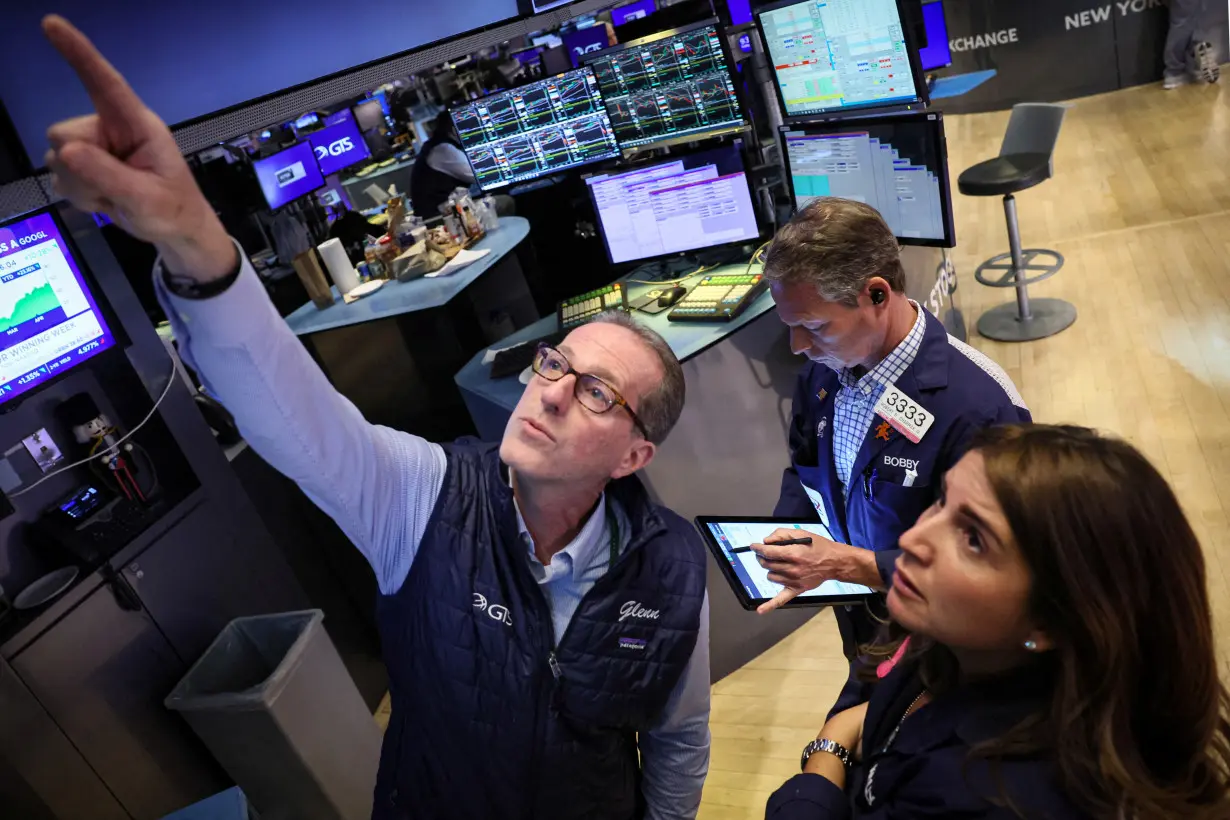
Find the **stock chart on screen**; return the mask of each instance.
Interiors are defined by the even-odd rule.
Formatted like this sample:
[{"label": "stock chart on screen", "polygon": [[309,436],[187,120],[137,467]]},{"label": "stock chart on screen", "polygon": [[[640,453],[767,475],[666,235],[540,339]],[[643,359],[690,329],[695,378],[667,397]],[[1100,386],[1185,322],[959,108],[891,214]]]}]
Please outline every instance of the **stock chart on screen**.
[{"label": "stock chart on screen", "polygon": [[592,69],[580,68],[472,102],[453,111],[452,117],[478,183],[484,190],[533,179],[540,176],[618,155],[619,148]]},{"label": "stock chart on screen", "polygon": [[586,63],[592,67],[605,100],[608,113],[621,147],[640,147],[681,137],[701,137],[708,133],[739,128],[744,122],[719,34],[713,24],[701,23],[609,49],[586,58]]}]

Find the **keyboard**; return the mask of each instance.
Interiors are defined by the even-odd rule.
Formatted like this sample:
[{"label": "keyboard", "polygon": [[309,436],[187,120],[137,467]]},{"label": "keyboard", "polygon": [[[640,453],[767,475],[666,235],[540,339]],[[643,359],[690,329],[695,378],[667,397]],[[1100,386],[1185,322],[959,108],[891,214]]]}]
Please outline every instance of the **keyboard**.
[{"label": "keyboard", "polygon": [[705,277],[693,290],[678,303],[668,315],[669,321],[732,321],[768,287],[762,274],[735,275],[717,275]]},{"label": "keyboard", "polygon": [[557,309],[560,331],[567,331],[590,321],[605,310],[629,310],[626,289],[621,283],[615,283],[560,302]]}]

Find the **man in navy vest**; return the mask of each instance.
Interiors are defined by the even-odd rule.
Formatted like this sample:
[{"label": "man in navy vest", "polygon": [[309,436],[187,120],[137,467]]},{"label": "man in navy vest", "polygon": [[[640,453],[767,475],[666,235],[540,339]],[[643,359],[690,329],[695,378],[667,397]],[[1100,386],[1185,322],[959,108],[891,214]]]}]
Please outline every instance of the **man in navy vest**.
[{"label": "man in navy vest", "polygon": [[555,350],[540,351],[535,371],[499,445],[440,445],[369,423],[329,383],[272,307],[255,273],[199,191],[168,129],[81,34],[60,18],[49,17],[44,29],[89,90],[98,113],[52,126],[47,160],[58,190],[82,208],[103,212],[160,251],[155,284],[187,361],[232,412],[251,447],[288,476],[333,517],[370,561],[380,582],[379,618],[394,705],[376,783],[374,818],[693,818],[708,764],[709,683],[704,548],[688,522],[651,503],[634,473],[649,462],[682,411],[683,371],[663,340],[623,316],[579,328]]},{"label": "man in navy vest", "polygon": [[[830,579],[885,590],[893,583],[898,538],[938,496],[942,475],[961,457],[974,431],[988,425],[1032,420],[1010,377],[989,358],[949,335],[937,318],[905,295],[905,275],[896,238],[879,213],[867,204],[825,196],[811,203],[778,232],[766,256],[765,269],[781,320],[790,328],[791,349],[811,359],[798,376],[789,441],[791,464],[784,472],[775,516],[815,520],[812,545],[758,547],[770,579],[784,585],[779,595],[760,609],[767,612]],[[853,659],[887,616],[881,599],[865,608],[835,608],[847,658]],[[849,687],[839,703],[852,707],[855,691]],[[789,538],[795,530],[782,530],[767,539]]]}]

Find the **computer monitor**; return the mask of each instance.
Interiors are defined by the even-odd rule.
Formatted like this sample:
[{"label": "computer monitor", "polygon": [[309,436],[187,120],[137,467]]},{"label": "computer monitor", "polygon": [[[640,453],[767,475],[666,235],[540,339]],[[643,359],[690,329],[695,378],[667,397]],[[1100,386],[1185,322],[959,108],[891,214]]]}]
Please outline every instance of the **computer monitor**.
[{"label": "computer monitor", "polygon": [[924,71],[929,71],[950,66],[952,61],[945,15],[942,0],[933,1],[922,5],[922,15],[927,45],[919,49],[920,68]]},{"label": "computer monitor", "polygon": [[539,62],[544,47],[538,46],[531,46],[513,51],[510,56],[517,60],[521,65],[531,65]]},{"label": "computer monitor", "polygon": [[731,61],[714,22],[710,20],[661,33],[586,56],[585,63],[593,68],[606,103],[608,113],[622,148],[639,148],[663,142],[689,140],[742,128],[745,122],[729,68]]},{"label": "computer monitor", "polygon": [[453,121],[478,183],[484,191],[617,156],[619,148],[592,70],[586,66],[479,99],[451,111]]},{"label": "computer monitor", "polygon": [[625,171],[596,174],[585,179],[598,217],[598,227],[612,264],[649,260],[724,245],[755,241],[761,236],[751,191],[737,144],[686,154]]},{"label": "computer monitor", "polygon": [[271,210],[277,210],[323,187],[325,183],[311,143],[305,141],[265,158],[252,161],[264,197]]},{"label": "computer monitor", "polygon": [[47,384],[48,382],[117,344],[85,276],[85,265],[51,207],[0,224],[0,405]]},{"label": "computer monitor", "polygon": [[545,48],[540,57],[544,74],[561,74],[574,68],[566,48],[562,44],[558,46]]},{"label": "computer monitor", "polygon": [[796,210],[805,207],[817,197],[831,196],[857,200],[877,208],[901,244],[953,247],[955,243],[943,118],[940,112],[921,112],[782,127],[783,154]]},{"label": "computer monitor", "polygon": [[899,0],[784,0],[757,11],[756,20],[775,75],[774,86],[785,118],[814,118],[872,109],[901,110],[925,107],[925,88],[917,62],[909,47]]},{"label": "computer monitor", "polygon": [[356,104],[353,109],[355,118],[361,130],[366,131],[387,125],[384,116],[384,112],[379,100],[375,99],[369,99]]},{"label": "computer monitor", "polygon": [[322,176],[327,176],[369,158],[371,154],[369,148],[364,140],[353,115],[349,109],[345,109],[326,118],[326,127],[309,135],[308,140],[314,151]]},{"label": "computer monitor", "polygon": [[611,9],[611,21],[613,26],[618,27],[630,21],[644,18],[656,11],[657,7],[655,0],[635,0],[635,2],[625,4]]},{"label": "computer monitor", "polygon": [[588,54],[605,50],[610,44],[606,26],[597,25],[570,31],[563,35],[563,40],[573,67],[580,67]]}]

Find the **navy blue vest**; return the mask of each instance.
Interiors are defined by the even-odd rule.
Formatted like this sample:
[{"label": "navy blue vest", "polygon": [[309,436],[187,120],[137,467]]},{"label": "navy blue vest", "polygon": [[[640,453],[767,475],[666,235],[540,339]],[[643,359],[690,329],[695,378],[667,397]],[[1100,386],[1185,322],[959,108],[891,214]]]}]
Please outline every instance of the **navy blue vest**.
[{"label": "navy blue vest", "polygon": [[706,577],[704,548],[693,528],[682,518],[651,503],[638,479],[630,477],[608,484],[607,497],[625,511],[632,538],[608,571],[584,597],[557,648],[547,601],[531,573],[518,531],[512,492],[495,445],[448,445],[445,481],[410,573],[399,591],[378,601],[378,617],[390,682],[392,713],[383,748],[375,795],[374,818],[458,818],[628,820],[641,814],[636,733],[648,728],[661,711],[690,658],[696,642]]},{"label": "navy blue vest", "polygon": [[468,188],[470,183],[434,169],[427,163],[431,152],[439,145],[446,142],[457,145],[450,140],[433,137],[424,143],[418,154],[411,173],[411,202],[415,214],[424,219],[430,219],[439,216],[439,206],[445,203],[452,191],[459,187]]}]

